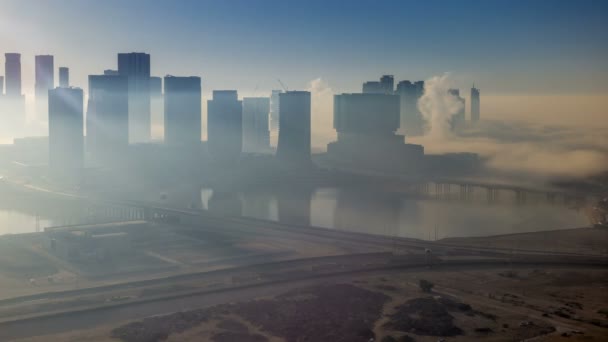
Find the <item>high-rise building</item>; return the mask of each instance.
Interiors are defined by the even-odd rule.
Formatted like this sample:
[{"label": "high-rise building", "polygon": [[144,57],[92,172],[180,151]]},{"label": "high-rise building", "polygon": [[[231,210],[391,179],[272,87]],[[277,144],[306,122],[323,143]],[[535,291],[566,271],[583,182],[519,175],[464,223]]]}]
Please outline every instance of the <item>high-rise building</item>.
[{"label": "high-rise building", "polygon": [[96,161],[104,166],[110,166],[115,163],[123,161],[122,157],[128,148],[129,140],[128,78],[124,76],[89,75],[89,96],[86,125],[87,137],[87,149]]},{"label": "high-rise building", "polygon": [[159,139],[164,137],[164,116],[163,91],[162,89],[163,85],[162,78],[154,76],[150,78],[150,91],[151,113],[151,131],[152,137]]},{"label": "high-rise building", "polygon": [[382,94],[386,93],[381,82],[375,81],[368,81],[362,84],[362,91],[363,93],[372,94]]},{"label": "high-rise building", "polygon": [[212,100],[208,101],[208,120],[207,124],[208,130],[207,134],[208,138],[207,144],[209,152],[214,159],[221,162],[232,162],[237,160],[240,156],[242,149],[242,102],[238,100],[238,95],[236,90],[214,90]]},{"label": "high-rise building", "polygon": [[36,55],[35,58],[35,95],[37,100],[46,101],[48,95],[48,91],[54,88],[54,57],[51,55]]},{"label": "high-rise building", "polygon": [[159,77],[154,76],[150,77],[150,94],[151,98],[160,98],[162,95],[162,78],[160,77]]},{"label": "high-rise building", "polygon": [[65,67],[59,67],[59,87],[63,87],[65,88],[69,87],[69,68]]},{"label": "high-rise building", "polygon": [[342,165],[349,164],[353,167],[390,171],[403,171],[419,165],[423,155],[423,148],[418,145],[405,144],[403,135],[395,134],[399,127],[400,111],[400,97],[396,95],[363,93],[365,94],[343,94],[334,96],[334,127],[337,132],[337,141],[330,143],[327,148],[328,156]]},{"label": "high-rise building", "polygon": [[129,87],[129,141],[133,143],[149,142],[151,137],[151,114],[150,91],[150,55],[145,53],[118,53],[118,71],[120,75],[128,77]]},{"label": "high-rise building", "polygon": [[5,53],[5,67],[6,89],[6,95],[10,97],[22,97],[22,89],[21,66],[21,55],[17,53]]},{"label": "high-rise building", "polygon": [[471,121],[476,122],[480,120],[480,92],[478,88],[477,87],[476,89],[474,85],[471,89],[471,95],[470,99],[471,103],[471,107],[470,111]]},{"label": "high-rise building", "polygon": [[451,96],[455,97],[460,104],[460,107],[457,113],[453,114],[450,121],[451,128],[454,129],[461,128],[465,123],[466,118],[465,117],[465,99],[460,96],[459,89],[449,89],[448,92]]},{"label": "high-rise building", "polygon": [[270,150],[269,121],[270,105],[270,99],[266,97],[248,97],[243,99],[243,151],[253,153],[268,153]]},{"label": "high-rise building", "polygon": [[84,166],[83,101],[83,91],[79,88],[60,88],[51,89],[48,94],[49,118],[49,169],[54,176],[71,177],[77,176]]},{"label": "high-rise building", "polygon": [[389,95],[394,93],[394,79],[393,75],[383,75],[380,79],[380,81],[368,81],[363,84],[362,89],[362,93],[381,94],[389,94]]},{"label": "high-rise building", "polygon": [[280,103],[279,94],[283,91],[279,90],[272,90],[270,98],[270,128],[271,134],[270,132],[271,137],[270,141],[272,146],[276,146],[278,142],[279,117],[279,113]]},{"label": "high-rise building", "polygon": [[307,91],[288,91],[280,94],[280,111],[279,118],[280,122],[279,133],[279,139],[277,149],[277,158],[283,162],[298,163],[306,163],[310,162],[311,154],[311,93]]},{"label": "high-rise building", "polygon": [[418,101],[424,92],[424,81],[417,81],[413,83],[408,80],[405,80],[398,83],[397,88],[395,93],[400,96],[400,131],[406,135],[411,136],[420,136],[424,134],[425,126],[425,121],[418,107]]},{"label": "high-rise building", "polygon": [[164,137],[165,141],[168,145],[174,145],[197,147],[201,145],[201,108],[202,104],[201,91],[201,77],[184,77],[166,76],[164,79],[164,123],[165,133]]},{"label": "high-rise building", "polygon": [[380,80],[380,82],[385,94],[393,94],[394,92],[394,79],[393,75],[383,75]]}]

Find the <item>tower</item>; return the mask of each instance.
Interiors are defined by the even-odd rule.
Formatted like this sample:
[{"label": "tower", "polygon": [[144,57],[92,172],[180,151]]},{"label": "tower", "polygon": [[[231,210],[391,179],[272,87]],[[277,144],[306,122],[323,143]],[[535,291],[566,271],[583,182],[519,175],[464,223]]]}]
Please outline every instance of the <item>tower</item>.
[{"label": "tower", "polygon": [[79,88],[69,88],[59,87],[49,91],[48,96],[49,120],[49,167],[53,176],[66,177],[71,177],[78,176],[84,165],[83,106],[83,91]]},{"label": "tower", "polygon": [[164,103],[164,111],[165,143],[169,145],[174,145],[196,147],[201,145],[201,107],[202,103],[201,94],[201,77],[184,77],[166,76],[164,79],[165,94]]},{"label": "tower", "polygon": [[5,71],[6,91],[6,95],[10,97],[20,97],[22,94],[21,62],[21,55],[18,53],[5,53]]},{"label": "tower", "polygon": [[243,99],[243,152],[262,153],[267,153],[270,149],[269,123],[270,99],[266,97],[248,97]]},{"label": "tower", "polygon": [[277,152],[277,158],[283,162],[296,163],[306,163],[310,162],[311,152],[311,93],[306,91],[288,91],[280,94],[279,137]]},{"label": "tower", "polygon": [[208,108],[208,140],[207,144],[210,154],[216,161],[223,162],[234,162],[239,158],[242,150],[242,102],[238,100],[238,94],[236,90],[217,90],[213,92],[213,98],[207,102]]},{"label": "tower", "polygon": [[46,101],[48,94],[49,90],[54,88],[54,57],[51,55],[36,55],[35,58],[35,93],[36,99],[42,101]]},{"label": "tower", "polygon": [[150,55],[146,53],[118,53],[118,74],[128,78],[129,92],[129,141],[132,143],[149,142],[151,137],[151,115],[150,92]]},{"label": "tower", "polygon": [[474,85],[471,89],[471,93],[470,97],[471,105],[470,111],[471,121],[476,122],[480,120],[480,92]]},{"label": "tower", "polygon": [[59,67],[59,87],[63,87],[65,88],[69,87],[69,68],[65,67]]}]

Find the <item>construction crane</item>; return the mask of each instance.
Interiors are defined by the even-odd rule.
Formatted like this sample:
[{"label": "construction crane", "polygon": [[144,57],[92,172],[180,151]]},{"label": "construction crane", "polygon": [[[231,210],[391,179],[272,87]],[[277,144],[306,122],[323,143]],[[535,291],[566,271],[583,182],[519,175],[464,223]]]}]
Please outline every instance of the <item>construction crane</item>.
[{"label": "construction crane", "polygon": [[288,91],[288,87],[279,79],[277,79],[284,91],[286,92]]}]

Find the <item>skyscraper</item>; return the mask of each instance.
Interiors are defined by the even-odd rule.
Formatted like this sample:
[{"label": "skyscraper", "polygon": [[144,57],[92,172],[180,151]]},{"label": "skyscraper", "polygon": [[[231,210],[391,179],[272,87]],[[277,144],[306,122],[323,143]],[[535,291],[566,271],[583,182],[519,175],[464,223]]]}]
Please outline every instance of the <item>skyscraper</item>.
[{"label": "skyscraper", "polygon": [[470,96],[471,106],[470,113],[471,117],[471,121],[476,122],[480,120],[480,93],[479,89],[474,87],[474,84],[471,90],[471,98]]},{"label": "skyscraper", "polygon": [[280,106],[279,99],[279,94],[283,91],[279,90],[272,90],[270,98],[270,128],[271,134],[270,132],[271,137],[270,141],[272,146],[276,146],[278,142],[279,117],[279,110]]},{"label": "skyscraper", "polygon": [[82,89],[76,88],[61,88],[51,89],[48,94],[49,118],[49,167],[52,174],[56,176],[67,177],[72,177],[77,176],[84,166],[84,147],[83,124],[83,93]]},{"label": "skyscraper", "polygon": [[262,153],[268,153],[270,149],[269,123],[270,99],[266,97],[248,97],[243,99],[243,152]]},{"label": "skyscraper", "polygon": [[306,91],[289,91],[280,94],[280,116],[279,139],[277,149],[277,158],[282,161],[293,163],[306,163],[310,162],[311,152],[311,93]]},{"label": "skyscraper", "polygon": [[150,77],[150,94],[151,98],[158,98],[162,96],[162,78],[160,77],[159,77],[154,76]]},{"label": "skyscraper", "polygon": [[238,99],[238,95],[236,90],[217,90],[213,92],[213,99],[208,101],[208,139],[207,146],[212,157],[216,160],[222,162],[232,162],[238,159],[242,150],[242,103]]},{"label": "skyscraper", "polygon": [[164,121],[165,133],[164,138],[166,143],[170,145],[175,145],[197,147],[201,145],[201,108],[202,104],[201,91],[201,77],[184,77],[166,76],[164,79],[165,94],[164,103]]},{"label": "skyscraper", "polygon": [[405,144],[403,135],[395,134],[399,127],[400,111],[400,97],[396,95],[363,93],[365,94],[343,94],[334,96],[334,127],[337,132],[337,141],[330,143],[326,149],[331,160],[337,161],[342,165],[348,164],[355,168],[363,168],[387,171],[397,171],[412,170],[412,168],[419,167],[423,152],[422,146],[417,145]]},{"label": "skyscraper", "polygon": [[21,65],[21,55],[17,53],[5,53],[5,67],[6,89],[6,95],[10,97],[21,97],[22,93]]},{"label": "skyscraper", "polygon": [[127,150],[129,141],[128,77],[123,76],[89,75],[89,96],[86,125],[87,131],[87,149],[96,161],[104,166],[110,166],[115,163],[122,161],[122,155]]},{"label": "skyscraper", "polygon": [[150,55],[145,53],[118,53],[118,73],[122,76],[127,76],[129,85],[129,141],[133,143],[149,142],[151,137],[150,76]]},{"label": "skyscraper", "polygon": [[37,100],[44,101],[46,102],[49,90],[54,88],[54,57],[51,55],[36,55],[35,58],[35,95]]},{"label": "skyscraper", "polygon": [[59,87],[65,87],[65,88],[69,87],[69,68],[65,67],[59,67]]},{"label": "skyscraper", "polygon": [[465,117],[465,99],[460,96],[459,89],[448,89],[448,93],[456,98],[460,102],[461,106],[457,113],[453,114],[450,121],[451,128],[454,129],[461,128],[465,123],[466,118]]},{"label": "skyscraper", "polygon": [[417,105],[418,101],[424,92],[424,81],[418,81],[413,83],[408,80],[405,80],[398,83],[397,88],[395,93],[400,96],[400,131],[406,135],[413,136],[419,136],[424,134],[425,122]]},{"label": "skyscraper", "polygon": [[363,83],[362,89],[362,93],[383,94],[389,94],[389,95],[394,93],[394,79],[393,75],[383,75],[380,79],[380,81],[368,81]]},{"label": "skyscraper", "polygon": [[383,75],[380,80],[380,82],[385,94],[393,94],[394,92],[394,79],[393,75]]},{"label": "skyscraper", "polygon": [[362,91],[363,93],[372,94],[384,94],[385,91],[381,82],[375,81],[368,81],[362,84]]}]

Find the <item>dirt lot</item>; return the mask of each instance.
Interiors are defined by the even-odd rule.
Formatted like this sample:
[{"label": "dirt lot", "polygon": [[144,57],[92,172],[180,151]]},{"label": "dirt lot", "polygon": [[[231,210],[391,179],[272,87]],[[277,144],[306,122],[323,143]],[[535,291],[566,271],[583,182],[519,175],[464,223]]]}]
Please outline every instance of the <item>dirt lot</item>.
[{"label": "dirt lot", "polygon": [[573,253],[591,255],[597,255],[608,256],[608,229],[604,228],[579,228],[575,229],[559,230],[547,232],[539,232],[482,237],[462,238],[453,238],[443,239],[438,242],[454,245],[473,247],[496,248],[531,250],[538,250],[548,252]]},{"label": "dirt lot", "polygon": [[[608,283],[608,270],[548,269],[520,268],[519,269],[437,271],[387,273],[383,275],[357,276],[347,282],[327,283],[299,288],[272,296],[225,304],[132,322],[65,334],[21,340],[30,342],[49,341],[128,341],[253,341],[370,341],[371,337],[378,341],[469,341],[473,340],[516,341],[531,339],[535,341],[602,341],[608,339],[608,301],[606,287]],[[432,293],[423,293],[418,285],[422,278],[435,284]]]}]

